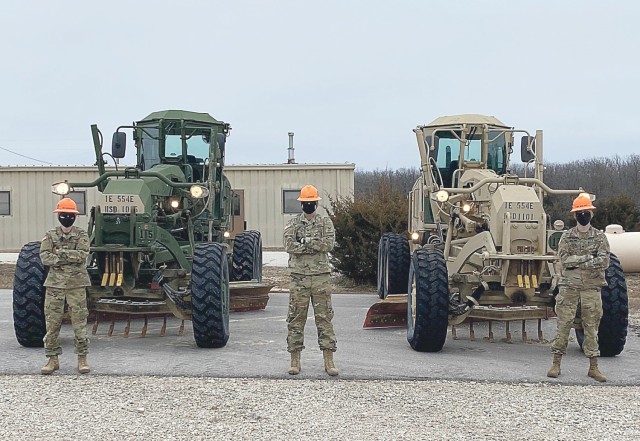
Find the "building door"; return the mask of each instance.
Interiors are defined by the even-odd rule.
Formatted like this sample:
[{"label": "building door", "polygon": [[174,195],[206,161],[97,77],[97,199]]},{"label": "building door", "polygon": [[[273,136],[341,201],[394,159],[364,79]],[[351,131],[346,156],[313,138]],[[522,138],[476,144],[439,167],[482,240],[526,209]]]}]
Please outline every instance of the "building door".
[{"label": "building door", "polygon": [[233,189],[232,192],[232,213],[231,226],[232,228],[230,232],[231,233],[231,237],[235,237],[236,234],[246,230],[245,214],[244,207],[244,190],[237,190]]}]

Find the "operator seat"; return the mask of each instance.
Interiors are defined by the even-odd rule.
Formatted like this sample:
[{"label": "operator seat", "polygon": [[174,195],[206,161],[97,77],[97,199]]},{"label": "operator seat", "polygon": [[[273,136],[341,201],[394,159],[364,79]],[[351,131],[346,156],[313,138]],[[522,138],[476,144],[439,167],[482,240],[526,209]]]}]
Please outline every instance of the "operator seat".
[{"label": "operator seat", "polygon": [[194,182],[198,181],[203,182],[202,173],[202,161],[198,158],[193,155],[187,155],[187,160],[192,169],[193,174],[192,181]]},{"label": "operator seat", "polygon": [[452,188],[457,186],[457,182],[454,181],[454,175],[456,171],[459,167],[459,161],[457,160],[452,160],[449,166],[449,175],[448,173],[449,179],[449,184],[448,186]]}]

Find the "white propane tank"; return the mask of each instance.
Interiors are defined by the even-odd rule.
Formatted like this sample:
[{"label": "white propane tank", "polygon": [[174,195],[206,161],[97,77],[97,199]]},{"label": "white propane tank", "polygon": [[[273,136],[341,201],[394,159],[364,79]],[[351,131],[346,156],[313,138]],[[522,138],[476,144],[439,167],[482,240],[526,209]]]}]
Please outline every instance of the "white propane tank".
[{"label": "white propane tank", "polygon": [[625,273],[636,273],[640,272],[640,232],[625,232],[621,225],[614,224],[606,226],[605,233],[609,243],[611,252],[617,256],[620,261],[622,268]]}]

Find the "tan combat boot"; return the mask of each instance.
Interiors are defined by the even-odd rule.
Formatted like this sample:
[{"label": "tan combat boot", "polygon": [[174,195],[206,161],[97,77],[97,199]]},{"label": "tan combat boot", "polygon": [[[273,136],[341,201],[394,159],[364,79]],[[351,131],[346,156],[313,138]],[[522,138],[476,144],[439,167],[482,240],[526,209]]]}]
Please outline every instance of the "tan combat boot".
[{"label": "tan combat boot", "polygon": [[561,371],[561,363],[562,355],[560,354],[553,354],[553,359],[552,366],[547,373],[547,376],[552,378],[556,378],[560,375]]},{"label": "tan combat boot", "polygon": [[295,351],[291,352],[291,365],[288,371],[289,375],[298,375],[301,369],[301,363],[300,359],[301,353],[300,349]]},{"label": "tan combat boot", "polygon": [[597,357],[589,357],[590,365],[588,372],[588,376],[595,379],[597,381],[602,382],[606,382],[606,378],[599,370]]},{"label": "tan combat boot", "polygon": [[325,370],[328,375],[333,376],[337,376],[339,372],[337,368],[335,367],[333,359],[333,351],[329,350],[323,350],[324,364]]},{"label": "tan combat boot", "polygon": [[53,373],[55,371],[59,369],[59,361],[58,356],[51,356],[48,360],[47,364],[41,368],[41,373],[45,375],[49,375]]},{"label": "tan combat boot", "polygon": [[88,364],[87,363],[87,356],[85,355],[79,355],[78,358],[78,371],[82,374],[88,373],[90,372],[90,368]]}]

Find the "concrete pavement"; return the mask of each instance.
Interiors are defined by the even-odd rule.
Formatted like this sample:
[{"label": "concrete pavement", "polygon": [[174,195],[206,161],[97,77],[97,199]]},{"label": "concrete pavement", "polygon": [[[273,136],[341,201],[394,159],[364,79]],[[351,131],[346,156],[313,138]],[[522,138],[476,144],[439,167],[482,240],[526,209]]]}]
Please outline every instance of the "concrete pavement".
[{"label": "concrete pavement", "polygon": [[[377,299],[376,294],[334,294],[335,317],[334,321],[338,342],[336,361],[342,379],[444,379],[516,382],[547,382],[557,384],[595,384],[587,375],[588,362],[575,342],[570,343],[569,352],[563,362],[561,377],[554,381],[545,376],[551,360],[549,343],[524,343],[520,341],[519,326],[512,326],[513,343],[501,342],[505,329],[498,324],[493,325],[497,342],[491,343],[483,339],[487,334],[486,325],[474,324],[476,341],[469,341],[467,325],[458,326],[458,339],[454,340],[449,336],[442,352],[433,354],[415,352],[407,345],[405,328],[363,329],[362,325],[366,311]],[[93,375],[156,375],[290,378],[286,373],[289,358],[286,349],[286,316],[288,304],[288,294],[273,293],[266,310],[231,314],[231,337],[226,347],[219,349],[198,349],[194,342],[190,322],[185,322],[184,336],[176,335],[180,322],[176,319],[170,319],[166,337],[159,337],[160,321],[151,321],[146,338],[139,337],[142,320],[132,321],[130,337],[123,338],[124,322],[117,322],[113,337],[107,337],[108,323],[101,323],[97,335],[91,337],[91,352],[89,356]],[[37,374],[45,359],[42,349],[22,348],[16,341],[12,321],[11,290],[0,290],[0,344],[3,354],[0,364],[0,374]],[[625,349],[619,357],[601,359],[601,368],[609,379],[608,385],[640,385],[640,337],[631,328]],[[306,349],[302,356],[303,371],[297,378],[327,378],[322,367],[322,358],[317,346],[314,321],[310,316],[306,331]],[[73,334],[70,325],[65,325],[61,334],[64,351],[60,374],[76,374],[73,350]],[[544,337],[549,340],[554,336],[555,320],[543,322]],[[528,324],[528,336],[535,336],[535,321]]]}]

